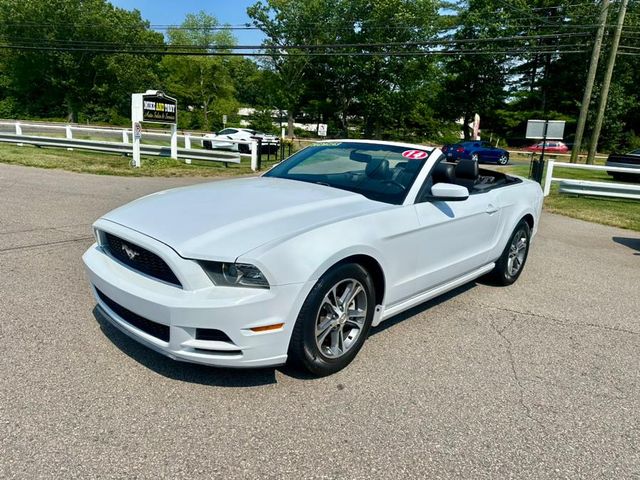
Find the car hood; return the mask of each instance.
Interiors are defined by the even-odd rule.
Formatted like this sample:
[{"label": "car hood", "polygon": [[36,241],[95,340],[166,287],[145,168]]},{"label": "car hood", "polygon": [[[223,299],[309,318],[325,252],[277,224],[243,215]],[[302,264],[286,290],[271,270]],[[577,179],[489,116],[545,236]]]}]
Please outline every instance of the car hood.
[{"label": "car hood", "polygon": [[137,200],[106,214],[103,218],[134,230],[158,240],[172,248],[183,257],[210,260],[229,261],[268,242],[287,238],[325,224],[391,207],[390,205],[370,200],[361,195],[330,187],[291,180],[266,177],[255,177],[214,182],[159,192]]}]

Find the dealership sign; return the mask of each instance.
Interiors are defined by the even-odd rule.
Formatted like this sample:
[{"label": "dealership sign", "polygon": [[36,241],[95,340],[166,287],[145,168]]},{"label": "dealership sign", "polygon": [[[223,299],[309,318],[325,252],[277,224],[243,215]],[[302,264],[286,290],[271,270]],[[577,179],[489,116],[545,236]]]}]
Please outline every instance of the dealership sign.
[{"label": "dealership sign", "polygon": [[161,91],[156,94],[143,94],[143,116],[142,120],[145,122],[160,123],[176,123],[177,119],[177,103],[176,99],[166,96]]},{"label": "dealership sign", "polygon": [[177,100],[169,96],[158,90],[148,90],[144,93],[136,93],[132,94],[131,112],[132,130],[134,139],[133,146],[133,164],[136,168],[140,166],[140,146],[142,135],[141,122],[168,124],[171,126],[171,143],[170,154],[171,158],[177,159]]}]

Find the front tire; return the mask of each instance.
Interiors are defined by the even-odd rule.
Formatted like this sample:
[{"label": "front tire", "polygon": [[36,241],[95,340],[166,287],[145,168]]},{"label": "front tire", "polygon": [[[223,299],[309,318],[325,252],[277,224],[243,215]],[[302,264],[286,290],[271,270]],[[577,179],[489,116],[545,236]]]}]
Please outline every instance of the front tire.
[{"label": "front tire", "polygon": [[494,270],[489,275],[490,279],[499,285],[506,286],[513,284],[518,279],[524,268],[528,255],[531,233],[530,227],[523,218],[517,225],[512,234],[502,254],[496,263]]},{"label": "front tire", "polygon": [[509,159],[508,155],[504,154],[503,154],[499,157],[498,162],[498,164],[501,165],[506,165],[509,163]]},{"label": "front tire", "polygon": [[289,360],[294,364],[307,370],[317,376],[326,376],[345,368],[355,357],[367,338],[371,325],[375,308],[375,299],[373,283],[371,277],[363,267],[357,264],[344,264],[331,269],[320,278],[307,297],[299,314],[293,331],[288,354]]}]

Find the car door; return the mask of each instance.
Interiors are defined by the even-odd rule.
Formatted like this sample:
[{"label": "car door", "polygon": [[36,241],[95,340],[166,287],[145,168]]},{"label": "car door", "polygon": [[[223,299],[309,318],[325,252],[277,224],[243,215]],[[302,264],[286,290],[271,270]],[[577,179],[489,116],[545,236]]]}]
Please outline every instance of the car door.
[{"label": "car door", "polygon": [[493,147],[487,142],[482,142],[482,151],[481,156],[482,160],[495,161],[499,158],[499,151],[497,148]]},{"label": "car door", "polygon": [[416,280],[420,291],[426,291],[466,274],[483,266],[488,262],[488,257],[496,242],[499,230],[501,212],[495,190],[473,193],[464,201],[418,200],[414,207],[421,227],[417,236],[419,244],[420,258]]}]

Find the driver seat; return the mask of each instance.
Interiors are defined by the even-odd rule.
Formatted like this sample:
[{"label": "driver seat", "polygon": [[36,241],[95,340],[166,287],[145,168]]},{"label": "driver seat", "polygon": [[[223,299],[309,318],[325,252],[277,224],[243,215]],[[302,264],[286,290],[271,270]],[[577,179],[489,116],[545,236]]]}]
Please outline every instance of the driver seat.
[{"label": "driver seat", "polygon": [[454,183],[466,187],[470,192],[479,181],[479,167],[477,161],[468,159],[461,159],[455,167],[455,177],[456,179]]},{"label": "driver seat", "polygon": [[379,157],[372,157],[370,161],[366,164],[365,172],[366,176],[372,179],[384,180],[389,179],[391,174],[389,165],[389,161],[383,158]]},{"label": "driver seat", "polygon": [[432,177],[433,184],[442,183],[449,183],[453,184],[457,182],[455,182],[455,171],[454,173],[455,166],[453,163],[449,163],[445,161],[441,161],[435,166],[433,170]]}]

